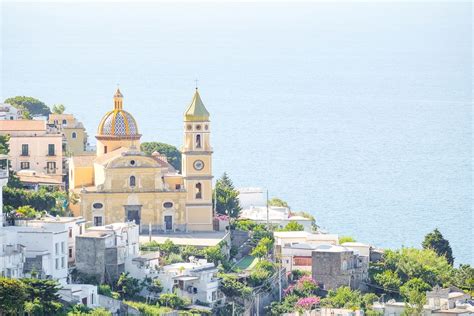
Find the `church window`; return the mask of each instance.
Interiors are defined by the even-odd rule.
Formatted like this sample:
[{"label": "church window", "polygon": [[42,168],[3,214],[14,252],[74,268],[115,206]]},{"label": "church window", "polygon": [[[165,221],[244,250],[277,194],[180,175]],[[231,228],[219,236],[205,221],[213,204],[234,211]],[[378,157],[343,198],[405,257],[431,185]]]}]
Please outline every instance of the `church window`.
[{"label": "church window", "polygon": [[195,198],[198,199],[202,199],[202,185],[201,183],[197,183],[195,187],[196,187],[196,194]]},{"label": "church window", "polygon": [[201,130],[201,125],[197,125],[196,128],[196,130]]},{"label": "church window", "polygon": [[166,202],[163,204],[164,208],[172,208],[173,207],[173,203],[171,202]]},{"label": "church window", "polygon": [[75,139],[77,138],[77,133],[75,132],[72,133],[72,138]]},{"label": "church window", "polygon": [[67,121],[64,119],[63,118],[62,123],[63,125],[67,125]]},{"label": "church window", "polygon": [[187,125],[187,130],[192,130],[192,125],[188,124],[190,125]]},{"label": "church window", "polygon": [[207,125],[205,125],[205,130],[208,130],[209,128],[209,126]]},{"label": "church window", "polygon": [[94,219],[94,226],[102,226],[102,217],[100,216],[95,216]]},{"label": "church window", "polygon": [[107,146],[104,146],[104,154],[108,153],[107,152]]},{"label": "church window", "polygon": [[98,202],[93,204],[93,208],[98,209],[99,209],[103,208],[103,204]]},{"label": "church window", "polygon": [[201,135],[196,135],[196,148],[201,148]]},{"label": "church window", "polygon": [[136,180],[135,176],[130,176],[129,183],[130,181],[130,186],[133,187],[137,186],[136,185]]},{"label": "church window", "polygon": [[131,160],[130,163],[130,165],[134,166],[136,162],[134,161],[136,160]]}]

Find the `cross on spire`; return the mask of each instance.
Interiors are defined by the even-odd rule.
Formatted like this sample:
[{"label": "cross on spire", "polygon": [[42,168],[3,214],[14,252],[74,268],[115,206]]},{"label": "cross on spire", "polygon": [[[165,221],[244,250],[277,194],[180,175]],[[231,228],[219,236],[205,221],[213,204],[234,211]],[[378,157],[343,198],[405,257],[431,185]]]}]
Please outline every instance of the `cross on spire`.
[{"label": "cross on spire", "polygon": [[197,91],[198,87],[198,82],[199,80],[197,78],[193,81],[195,81],[195,88]]}]

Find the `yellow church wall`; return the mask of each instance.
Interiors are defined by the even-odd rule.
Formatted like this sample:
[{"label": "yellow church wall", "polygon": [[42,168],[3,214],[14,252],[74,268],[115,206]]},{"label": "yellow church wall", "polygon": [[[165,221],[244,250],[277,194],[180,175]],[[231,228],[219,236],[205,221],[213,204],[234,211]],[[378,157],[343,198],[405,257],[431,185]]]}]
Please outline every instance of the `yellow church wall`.
[{"label": "yellow church wall", "polygon": [[76,167],[70,166],[70,187],[71,189],[80,188],[84,186],[89,186],[93,185],[94,181],[94,169],[92,166],[88,167]]},{"label": "yellow church wall", "polygon": [[[160,192],[138,193],[108,193],[92,192],[81,194],[81,210],[80,214],[87,220],[93,222],[93,216],[102,216],[104,225],[116,222],[123,222],[126,218],[126,210],[125,206],[140,206],[140,221],[141,230],[147,230],[151,222],[153,229],[161,229],[163,224],[163,214],[168,213],[173,214],[173,220],[175,225],[186,225],[185,206],[185,192]],[[169,209],[164,208],[164,202],[173,202],[173,207]],[[92,207],[96,203],[100,203],[104,206],[98,210]]]},{"label": "yellow church wall", "polygon": [[[67,143],[67,154],[70,155],[78,155],[85,152],[86,134],[84,129],[82,128],[64,128],[63,131],[63,135],[64,133]],[[73,133],[75,133],[76,137],[74,139],[73,137]]]},{"label": "yellow church wall", "polygon": [[[184,154],[183,157],[183,161],[185,161],[185,165],[183,170],[183,174],[186,174],[186,176],[202,175],[208,175],[212,174],[212,161],[210,155],[190,155]],[[199,171],[195,170],[193,165],[196,160],[200,160],[203,161],[204,165],[203,169]]]}]

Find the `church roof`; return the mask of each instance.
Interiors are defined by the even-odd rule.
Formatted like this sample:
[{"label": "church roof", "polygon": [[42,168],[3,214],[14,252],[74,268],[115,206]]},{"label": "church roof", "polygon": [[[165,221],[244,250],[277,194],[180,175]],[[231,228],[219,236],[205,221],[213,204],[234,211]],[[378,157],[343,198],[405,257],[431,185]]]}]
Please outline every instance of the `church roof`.
[{"label": "church roof", "polygon": [[196,90],[190,105],[189,105],[184,114],[184,120],[187,121],[209,121],[209,117],[210,115],[203,103],[197,88]]},{"label": "church roof", "polygon": [[118,88],[114,96],[114,109],[106,113],[103,117],[99,125],[97,135],[99,137],[109,137],[121,139],[137,139],[141,136],[138,130],[138,126],[133,116],[128,112],[122,109],[123,100],[122,102],[123,95]]}]

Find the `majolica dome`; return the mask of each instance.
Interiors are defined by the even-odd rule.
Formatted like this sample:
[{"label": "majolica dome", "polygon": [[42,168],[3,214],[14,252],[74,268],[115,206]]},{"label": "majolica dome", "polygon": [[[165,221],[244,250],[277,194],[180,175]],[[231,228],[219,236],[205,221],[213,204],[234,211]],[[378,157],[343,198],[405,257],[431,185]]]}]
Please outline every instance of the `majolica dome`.
[{"label": "majolica dome", "polygon": [[114,96],[114,110],[107,112],[102,119],[99,125],[97,135],[99,137],[107,137],[128,139],[132,138],[138,138],[141,136],[138,131],[138,127],[136,122],[133,116],[122,108],[122,102],[123,96],[118,88]]}]

